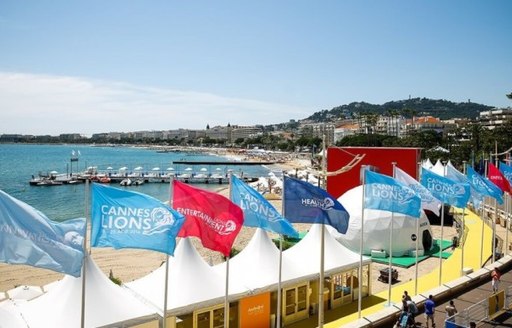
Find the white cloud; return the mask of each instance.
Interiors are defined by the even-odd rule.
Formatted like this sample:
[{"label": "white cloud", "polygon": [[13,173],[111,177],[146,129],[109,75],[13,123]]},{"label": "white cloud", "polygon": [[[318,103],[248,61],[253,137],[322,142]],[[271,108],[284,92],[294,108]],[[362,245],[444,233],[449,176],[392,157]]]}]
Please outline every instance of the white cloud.
[{"label": "white cloud", "polygon": [[204,129],[208,123],[210,126],[231,124],[244,125],[266,124],[286,122],[290,119],[299,119],[310,115],[312,111],[297,107],[246,99],[228,98],[212,94],[189,91],[182,91],[140,86],[123,83],[71,77],[0,72],[0,105],[2,116],[0,123],[0,134],[30,134],[41,135],[45,134],[56,135],[63,133],[80,133],[87,134],[116,131],[121,132],[149,130],[166,130],[182,128],[197,129]]}]

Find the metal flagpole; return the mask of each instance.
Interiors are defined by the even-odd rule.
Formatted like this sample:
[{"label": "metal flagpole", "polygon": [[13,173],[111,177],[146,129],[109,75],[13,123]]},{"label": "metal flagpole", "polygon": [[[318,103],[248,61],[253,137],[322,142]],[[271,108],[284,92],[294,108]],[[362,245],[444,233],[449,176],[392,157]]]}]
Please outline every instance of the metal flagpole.
[{"label": "metal flagpole", "polygon": [[[392,275],[392,251],[393,231],[394,211],[392,211],[391,214],[389,237],[389,244],[388,265],[388,306],[391,306],[391,297]],[[395,170],[396,162],[392,162],[392,169],[393,179],[395,176]]]},{"label": "metal flagpole", "polygon": [[481,240],[480,257],[480,268],[483,264],[483,255],[484,231],[484,213],[485,199],[484,201],[484,205],[481,205],[480,212],[480,217],[482,222],[481,231]]},{"label": "metal flagpole", "polygon": [[505,193],[505,218],[506,236],[505,255],[508,255],[509,251],[509,231],[510,225],[509,220],[510,200],[510,195],[507,191],[507,193]]},{"label": "metal flagpole", "polygon": [[[325,254],[324,246],[325,242],[324,238],[325,230],[325,226],[322,222],[321,237],[320,260],[319,290],[318,293],[319,303],[318,327],[323,328],[324,310],[324,302],[323,298],[324,282],[324,252]],[[320,180],[322,180],[323,187],[326,189],[326,150],[325,133],[322,139],[323,146],[322,157],[322,176]]]},{"label": "metal flagpole", "polygon": [[[166,269],[165,273],[164,290],[164,298],[163,319],[163,323],[162,328],[166,328],[166,315],[167,311],[168,293],[168,289],[169,267],[169,261],[170,257],[169,254],[166,254]],[[173,207],[173,186],[174,176],[173,173],[170,177],[169,195],[170,195],[169,201],[169,205],[172,209]]]},{"label": "metal flagpole", "polygon": [[85,190],[85,202],[84,200],[85,208],[85,213],[86,223],[84,235],[83,247],[84,257],[82,261],[82,286],[81,309],[81,328],[85,328],[85,304],[86,298],[85,300],[86,292],[86,268],[87,256],[89,256],[87,249],[87,236],[88,236],[87,232],[89,224],[90,218],[89,210],[90,188],[90,183],[89,179],[86,179]]},{"label": "metal flagpole", "polygon": [[[463,275],[464,269],[463,271],[464,265],[464,248],[462,243],[464,242],[465,230],[465,213],[466,207],[464,207],[462,213],[462,222],[461,237],[459,241],[459,245],[461,245],[461,276]],[[466,175],[466,161],[463,161],[463,174]]]},{"label": "metal flagpole", "polygon": [[[444,206],[445,208],[444,201],[442,205],[441,222],[441,234],[439,242],[439,285],[441,285],[442,271],[442,247],[444,228]],[[444,172],[443,174],[446,178],[446,163],[444,163],[444,169],[443,167]]]},{"label": "metal flagpole", "polygon": [[360,245],[360,262],[358,272],[359,277],[358,282],[358,318],[361,318],[362,304],[362,273],[363,251],[363,235],[364,223],[365,201],[365,172],[366,166],[362,164],[360,172],[362,183],[362,209],[361,222]]},{"label": "metal flagpole", "polygon": [[[283,235],[280,235],[279,244],[279,265],[277,293],[277,305],[276,318],[277,316],[276,325],[277,328],[281,328],[281,324],[282,290],[281,286],[282,274],[282,247]],[[285,191],[284,176],[283,172],[283,177],[282,200],[282,205],[281,212],[283,217],[286,218],[285,207]]]},{"label": "metal flagpole", "polygon": [[[419,264],[418,261],[419,241],[419,217],[416,221],[416,239],[415,243],[416,247],[415,262],[415,295],[418,295],[418,269]],[[420,181],[421,169],[421,162],[418,162],[418,181]]]},{"label": "metal flagpole", "polygon": [[496,221],[498,216],[497,201],[498,200],[494,199],[494,215],[492,229],[493,227],[492,238],[492,263],[494,263],[496,259]]},{"label": "metal flagpole", "polygon": [[[229,265],[230,253],[227,257],[226,264],[226,270],[225,291],[225,301],[224,308],[225,312],[224,319],[224,327],[227,328],[229,327],[229,303],[228,299],[229,291]],[[229,175],[229,199],[232,199],[232,172],[230,172]]]}]

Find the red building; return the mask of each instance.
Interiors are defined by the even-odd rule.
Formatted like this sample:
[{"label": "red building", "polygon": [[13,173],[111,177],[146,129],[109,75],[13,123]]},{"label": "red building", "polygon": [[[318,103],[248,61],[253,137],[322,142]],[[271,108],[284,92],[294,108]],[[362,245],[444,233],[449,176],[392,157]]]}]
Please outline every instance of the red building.
[{"label": "red building", "polygon": [[392,162],[396,162],[397,167],[403,170],[416,179],[418,175],[418,164],[421,160],[421,148],[405,148],[383,147],[329,147],[327,153],[327,168],[328,172],[337,171],[351,162],[356,155],[364,155],[363,159],[349,171],[333,176],[328,177],[327,182],[327,191],[333,196],[337,198],[347,191],[361,184],[360,177],[360,169],[362,165],[370,165],[376,167],[379,173],[392,176]]}]

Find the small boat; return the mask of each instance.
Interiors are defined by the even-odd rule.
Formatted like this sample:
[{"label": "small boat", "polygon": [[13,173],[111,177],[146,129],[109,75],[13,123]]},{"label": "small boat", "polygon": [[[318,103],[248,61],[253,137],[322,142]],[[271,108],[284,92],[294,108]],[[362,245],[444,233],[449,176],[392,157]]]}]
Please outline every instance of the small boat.
[{"label": "small boat", "polygon": [[62,182],[49,179],[43,179],[43,180],[37,183],[36,185],[39,186],[52,186],[61,185],[64,183]]},{"label": "small boat", "polygon": [[128,179],[123,179],[120,183],[121,186],[130,186],[132,183],[131,179],[127,178]]},{"label": "small boat", "polygon": [[138,179],[134,181],[133,184],[133,185],[137,185],[136,186],[144,184],[144,180],[140,179]]},{"label": "small boat", "polygon": [[98,180],[99,183],[110,183],[111,181],[111,179],[109,177],[105,176],[104,177],[100,177]]}]

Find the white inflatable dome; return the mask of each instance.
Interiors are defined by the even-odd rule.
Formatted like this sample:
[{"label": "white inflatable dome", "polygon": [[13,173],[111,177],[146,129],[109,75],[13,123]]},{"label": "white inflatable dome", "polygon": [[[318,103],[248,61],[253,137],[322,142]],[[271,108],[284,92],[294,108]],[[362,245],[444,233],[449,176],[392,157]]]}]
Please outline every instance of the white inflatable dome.
[{"label": "white inflatable dome", "polygon": [[[365,209],[364,219],[363,254],[370,255],[372,250],[384,250],[389,255],[389,230],[391,222],[391,212],[371,209]],[[358,252],[360,248],[362,203],[362,186],[358,186],[344,193],[338,200],[346,209],[350,215],[350,220],[348,229],[346,234],[341,234],[333,229],[328,229],[340,243],[353,251]],[[400,256],[408,254],[411,251],[416,249],[416,242],[412,239],[417,232],[417,219],[400,213],[394,213],[393,218],[393,239],[392,252],[393,256]],[[419,235],[418,250],[428,250],[432,247],[433,237],[429,222],[423,210],[419,219]]]}]

